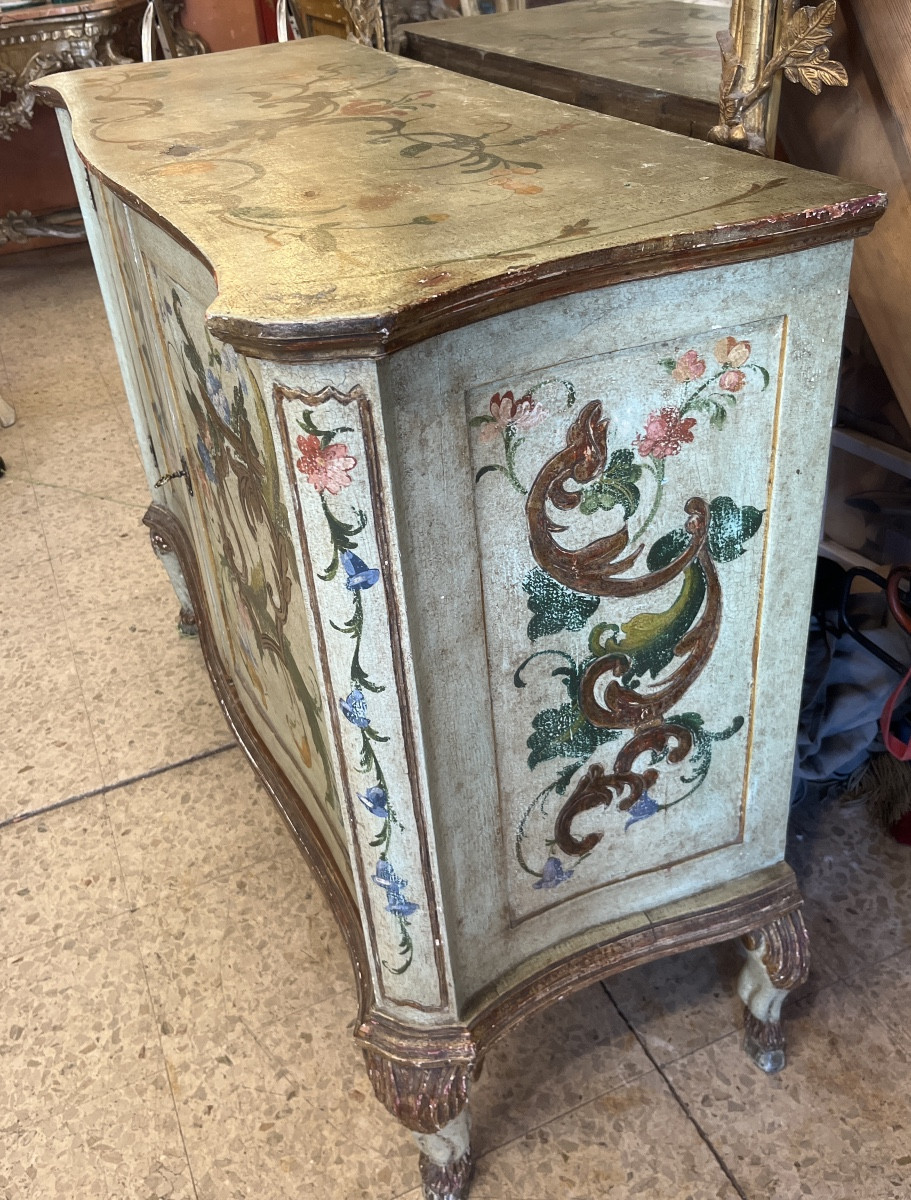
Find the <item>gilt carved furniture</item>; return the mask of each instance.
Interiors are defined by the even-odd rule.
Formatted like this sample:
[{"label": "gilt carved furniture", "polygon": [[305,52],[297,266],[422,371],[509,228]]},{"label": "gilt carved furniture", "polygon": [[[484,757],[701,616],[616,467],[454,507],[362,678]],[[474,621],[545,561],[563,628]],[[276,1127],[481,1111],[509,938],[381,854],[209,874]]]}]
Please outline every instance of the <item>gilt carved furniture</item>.
[{"label": "gilt carved furniture", "polygon": [[56,77],[42,87],[58,106],[154,499],[145,521],[181,600],[183,626],[197,625],[215,689],[239,739],[299,840],[345,934],[361,996],[356,1032],[377,1097],[417,1136],[426,1197],[468,1195],[470,1084],[492,1042],[524,1016],[625,967],[720,939],[743,938],[746,1048],[766,1071],[784,1064],[781,1001],[807,974],[807,942],[795,880],[783,860],[792,749],[852,239],[872,226],[885,201],[862,187],[497,87],[328,37],[195,59]]},{"label": "gilt carved furniture", "polygon": [[773,154],[781,75],[818,94],[823,84],[844,85],[848,79],[843,67],[827,55],[837,0],[822,0],[816,7],[800,5],[800,0],[731,0],[730,5],[712,0],[576,0],[529,11],[406,27],[404,53],[428,63],[579,106],[758,153]]},{"label": "gilt carved furniture", "polygon": [[[139,57],[141,24],[148,0],[75,0],[69,3],[34,3],[4,4],[0,1],[0,139],[8,140],[18,131],[29,129],[38,95],[30,84],[45,75],[65,70],[127,63]],[[24,243],[33,238],[80,240],[85,233],[77,209],[62,209],[56,212],[35,214],[27,210],[9,211],[0,190],[0,246],[10,242]],[[177,26],[178,47],[185,53],[195,53],[205,48],[201,39]],[[0,427],[14,424],[16,410],[0,395]],[[183,5],[183,0],[156,0],[173,22]]]}]

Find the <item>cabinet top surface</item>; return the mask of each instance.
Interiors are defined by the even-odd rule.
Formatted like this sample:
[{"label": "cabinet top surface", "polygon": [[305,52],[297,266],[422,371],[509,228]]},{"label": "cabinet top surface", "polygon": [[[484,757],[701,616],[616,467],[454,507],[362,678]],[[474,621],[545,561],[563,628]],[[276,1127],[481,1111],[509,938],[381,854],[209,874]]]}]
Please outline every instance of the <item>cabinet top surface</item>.
[{"label": "cabinet top surface", "polygon": [[448,21],[430,21],[404,27],[411,38],[475,52],[479,55],[495,54],[596,78],[607,78],[650,90],[696,98],[717,107],[722,63],[715,32],[728,27],[728,6],[696,4],[680,0],[574,0],[568,3]]},{"label": "cabinet top surface", "polygon": [[70,111],[76,145],[84,160],[128,202],[207,260],[219,288],[208,314],[212,332],[247,348],[328,345],[375,354],[492,312],[622,279],[659,274],[851,236],[880,215],[885,198],[863,186],[528,95],[332,38],[313,39],[164,62],[60,74],[41,81],[40,94]]}]

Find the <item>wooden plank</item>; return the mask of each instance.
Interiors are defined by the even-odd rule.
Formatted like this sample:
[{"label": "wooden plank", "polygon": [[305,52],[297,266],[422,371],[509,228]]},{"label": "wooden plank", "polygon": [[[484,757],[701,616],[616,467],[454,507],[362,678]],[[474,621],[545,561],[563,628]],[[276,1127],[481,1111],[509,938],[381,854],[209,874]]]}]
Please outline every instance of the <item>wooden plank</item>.
[{"label": "wooden plank", "polygon": [[858,178],[889,193],[889,209],[872,236],[857,243],[851,285],[853,299],[907,419],[911,418],[911,266],[911,13],[904,0],[842,0],[831,55],[846,65],[851,83],[847,89],[827,89],[817,98],[794,85],[784,85],[778,134],[789,159],[796,164]]}]

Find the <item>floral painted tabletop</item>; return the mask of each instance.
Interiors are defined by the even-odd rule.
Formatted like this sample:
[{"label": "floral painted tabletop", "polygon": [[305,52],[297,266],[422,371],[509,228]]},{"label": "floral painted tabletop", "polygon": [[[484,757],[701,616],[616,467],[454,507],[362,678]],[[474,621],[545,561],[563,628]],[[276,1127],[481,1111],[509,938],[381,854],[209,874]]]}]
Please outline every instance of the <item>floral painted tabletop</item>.
[{"label": "floral painted tabletop", "polygon": [[260,331],[279,340],[372,330],[380,342],[396,316],[496,295],[500,307],[517,306],[542,280],[557,291],[580,290],[611,271],[624,278],[646,273],[686,269],[689,255],[751,247],[803,230],[811,240],[852,234],[831,229],[875,218],[884,201],[865,187],[537,98],[329,37],[205,56],[52,76],[42,81],[41,95],[70,110],[77,148],[90,167],[159,225],[176,230],[210,263],[220,292],[208,312],[213,331],[224,337]]}]

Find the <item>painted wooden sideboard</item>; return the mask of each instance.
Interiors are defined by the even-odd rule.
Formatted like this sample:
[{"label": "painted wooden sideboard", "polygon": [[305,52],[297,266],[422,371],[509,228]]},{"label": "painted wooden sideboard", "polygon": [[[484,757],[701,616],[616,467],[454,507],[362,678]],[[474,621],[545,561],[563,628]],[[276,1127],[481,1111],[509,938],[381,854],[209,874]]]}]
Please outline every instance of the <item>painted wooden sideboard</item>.
[{"label": "painted wooden sideboard", "polygon": [[780,1004],[807,971],[807,940],[794,879],[783,858],[792,752],[852,238],[870,229],[886,199],[859,186],[591,113],[327,38],[194,59],[54,77],[42,86],[58,105],[154,499],[146,524],[181,599],[183,626],[197,626],[215,687],[233,728],[297,836],[340,921],[361,993],[357,1033],[377,1097],[417,1136],[427,1197],[465,1197],[471,1170],[467,1113],[471,1081],[492,1041],[524,1016],[624,967],[715,940],[743,938],[746,1047],[767,1071],[784,1064]]}]

